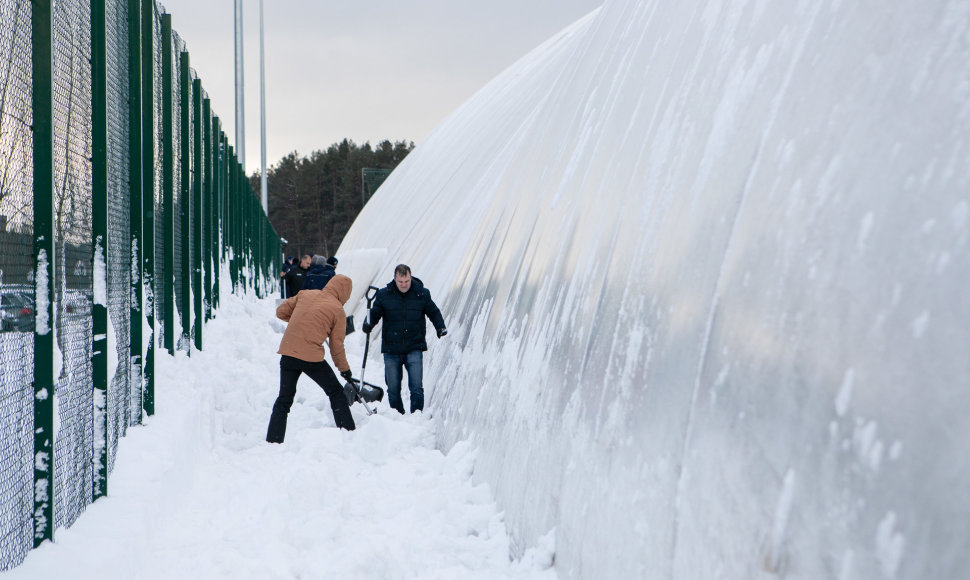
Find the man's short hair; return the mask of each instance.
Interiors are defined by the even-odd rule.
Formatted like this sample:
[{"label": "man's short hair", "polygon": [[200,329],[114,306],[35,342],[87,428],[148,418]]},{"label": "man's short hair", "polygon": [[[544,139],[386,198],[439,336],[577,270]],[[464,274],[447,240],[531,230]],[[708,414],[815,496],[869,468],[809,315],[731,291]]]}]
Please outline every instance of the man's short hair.
[{"label": "man's short hair", "polygon": [[321,255],[317,255],[313,257],[311,261],[311,265],[320,265],[320,266],[324,265],[328,262],[327,261],[325,257]]},{"label": "man's short hair", "polygon": [[404,264],[400,264],[395,267],[394,274],[396,276],[411,276],[411,271],[410,267]]},{"label": "man's short hair", "polygon": [[301,257],[301,261],[303,259],[312,259],[313,256],[310,254],[305,254]]}]

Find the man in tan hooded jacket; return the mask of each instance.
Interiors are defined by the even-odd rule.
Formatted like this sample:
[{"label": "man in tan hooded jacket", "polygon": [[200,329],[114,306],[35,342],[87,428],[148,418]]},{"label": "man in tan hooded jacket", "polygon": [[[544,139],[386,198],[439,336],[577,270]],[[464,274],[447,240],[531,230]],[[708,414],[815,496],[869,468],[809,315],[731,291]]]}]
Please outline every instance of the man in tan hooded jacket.
[{"label": "man in tan hooded jacket", "polygon": [[295,396],[297,382],[301,374],[305,373],[323,389],[330,400],[331,407],[337,427],[354,431],[355,425],[342,386],[325,358],[324,340],[329,340],[330,353],[334,364],[345,379],[349,380],[352,376],[344,348],[346,321],[343,305],[349,300],[352,288],[352,280],[345,275],[335,275],[322,290],[303,290],[280,304],[275,312],[278,318],[288,322],[278,352],[281,356],[280,366],[281,374],[279,395],[274,404],[267,433],[267,441],[273,443],[283,443],[288,415]]}]

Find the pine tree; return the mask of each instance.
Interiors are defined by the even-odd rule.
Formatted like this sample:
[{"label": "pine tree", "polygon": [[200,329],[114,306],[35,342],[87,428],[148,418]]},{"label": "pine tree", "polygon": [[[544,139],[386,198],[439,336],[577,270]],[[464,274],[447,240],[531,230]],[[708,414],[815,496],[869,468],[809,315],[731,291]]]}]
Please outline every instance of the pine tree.
[{"label": "pine tree", "polygon": [[[314,254],[333,255],[362,208],[361,193],[361,170],[365,168],[394,169],[414,148],[414,142],[382,140],[374,149],[367,141],[361,147],[348,138],[331,145],[325,150],[316,150],[305,158],[293,151],[267,170],[269,218],[277,233],[288,241],[285,253],[296,256],[309,253]],[[250,177],[255,192],[259,190],[259,175],[257,171]]]}]

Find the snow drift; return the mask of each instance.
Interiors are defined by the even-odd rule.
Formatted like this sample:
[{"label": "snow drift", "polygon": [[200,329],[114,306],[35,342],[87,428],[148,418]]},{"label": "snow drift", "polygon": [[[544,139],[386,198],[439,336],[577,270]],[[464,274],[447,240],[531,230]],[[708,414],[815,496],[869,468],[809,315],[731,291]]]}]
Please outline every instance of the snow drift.
[{"label": "snow drift", "polygon": [[833,1],[671,2],[611,1],[521,59],[454,113],[391,175],[357,220],[340,249],[388,248],[377,284],[389,281],[394,263],[407,262],[430,289],[449,323],[450,336],[432,343],[425,375],[442,448],[467,438],[480,448],[475,475],[491,484],[521,551],[555,529],[557,570],[563,578],[955,578],[969,575],[970,459],[964,448],[970,437],[970,259],[970,2],[953,0],[903,0],[890,6]]}]

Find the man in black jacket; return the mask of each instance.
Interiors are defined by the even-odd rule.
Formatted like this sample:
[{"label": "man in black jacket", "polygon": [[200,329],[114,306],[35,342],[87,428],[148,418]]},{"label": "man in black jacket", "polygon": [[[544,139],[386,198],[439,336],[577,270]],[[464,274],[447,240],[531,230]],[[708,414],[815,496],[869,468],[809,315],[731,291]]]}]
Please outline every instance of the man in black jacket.
[{"label": "man in black jacket", "polygon": [[310,267],[311,263],[311,257],[308,253],[301,257],[300,263],[295,267],[290,268],[284,275],[284,279],[286,288],[286,297],[289,298],[294,296],[303,288],[304,278]]},{"label": "man in black jacket", "polygon": [[420,280],[412,277],[410,268],[402,263],[395,268],[394,280],[378,291],[367,322],[362,328],[366,334],[383,318],[384,322],[382,333],[382,351],[384,358],[386,384],[390,406],[404,415],[404,408],[401,396],[402,369],[407,371],[411,413],[423,409],[424,397],[422,380],[423,370],[423,352],[427,350],[425,317],[429,318],[439,338],[448,334],[441,312]]}]

